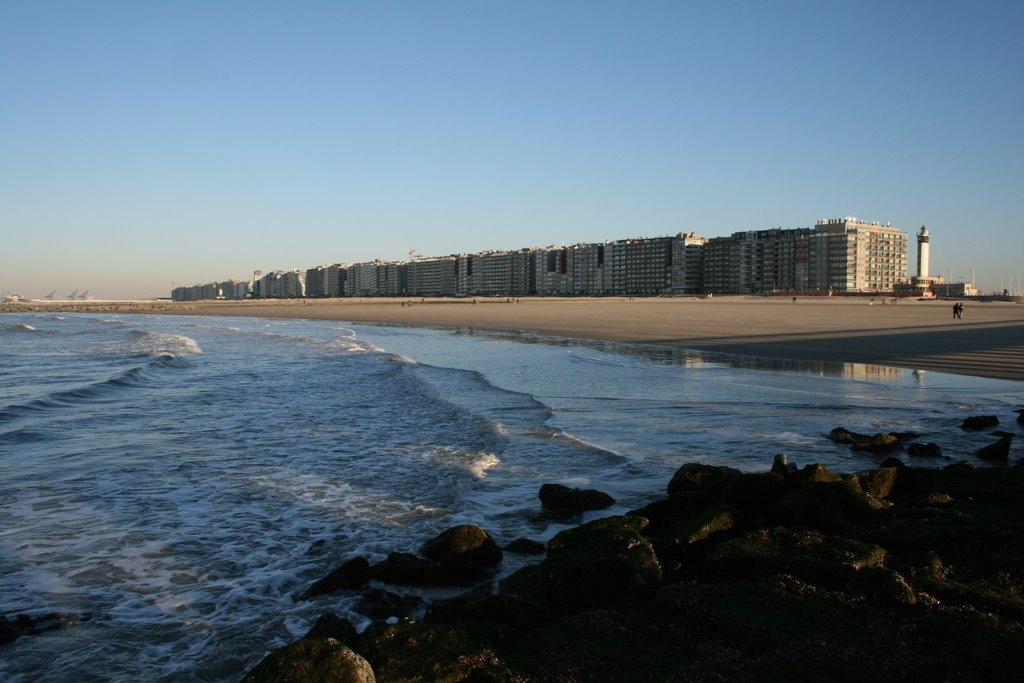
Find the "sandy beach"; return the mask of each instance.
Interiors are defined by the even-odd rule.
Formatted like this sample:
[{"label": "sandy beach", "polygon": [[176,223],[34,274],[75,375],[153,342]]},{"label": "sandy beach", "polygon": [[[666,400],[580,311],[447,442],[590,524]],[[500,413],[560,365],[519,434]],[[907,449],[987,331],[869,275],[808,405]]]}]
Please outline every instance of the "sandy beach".
[{"label": "sandy beach", "polygon": [[631,299],[627,298],[476,298],[458,299],[336,299],[182,302],[39,302],[5,305],[3,311],[27,310],[305,318],[358,322],[381,322],[440,327],[467,326],[486,329],[526,331],[561,337],[668,345],[696,350],[774,358],[861,363],[1024,381],[1024,305],[1007,302],[969,302],[963,320],[953,320],[951,302],[902,300],[895,304],[864,298],[790,298],[757,299],[748,297]]}]

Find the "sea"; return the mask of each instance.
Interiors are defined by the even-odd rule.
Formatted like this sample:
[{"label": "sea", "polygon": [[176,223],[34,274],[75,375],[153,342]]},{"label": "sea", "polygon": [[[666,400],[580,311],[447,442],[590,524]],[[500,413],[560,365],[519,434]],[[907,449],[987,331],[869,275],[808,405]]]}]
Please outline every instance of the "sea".
[{"label": "sea", "polygon": [[[327,610],[364,627],[369,621],[353,609],[358,596],[342,593],[304,601],[296,598],[314,581],[357,554],[379,561],[392,551],[414,551],[427,539],[456,523],[480,524],[502,544],[524,536],[543,541],[570,525],[608,514],[620,514],[662,496],[673,471],[688,461],[765,471],[779,452],[800,466],[818,462],[843,473],[877,466],[884,456],[858,453],[825,438],[838,425],[857,432],[912,431],[940,445],[947,459],[914,462],[935,467],[961,460],[988,467],[973,454],[996,437],[958,428],[966,414],[997,414],[1007,430],[1019,433],[1014,410],[1024,405],[1024,383],[855,364],[789,361],[717,355],[664,347],[587,342],[517,333],[278,319],[82,314],[4,314],[0,321],[0,615],[62,613],[80,616],[82,623],[0,645],[0,681],[236,681],[266,653],[299,637]],[[536,492],[547,481],[608,492],[617,500],[613,508],[566,521],[543,513]],[[530,560],[507,553],[499,577]],[[453,593],[407,590],[428,599]],[[1010,463],[1024,456],[1017,438]]]}]

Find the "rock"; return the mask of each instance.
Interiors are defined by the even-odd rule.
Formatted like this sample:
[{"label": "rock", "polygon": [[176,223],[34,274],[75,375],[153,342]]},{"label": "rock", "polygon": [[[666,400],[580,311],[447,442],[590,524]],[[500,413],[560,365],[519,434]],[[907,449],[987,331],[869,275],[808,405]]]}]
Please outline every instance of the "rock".
[{"label": "rock", "polygon": [[493,575],[493,569],[481,566],[473,561],[460,557],[448,555],[440,558],[439,565],[444,573],[448,584],[466,586],[486,580]]},{"label": "rock", "polygon": [[425,543],[421,548],[421,552],[428,558],[439,561],[451,557],[462,558],[483,567],[492,567],[500,563],[502,556],[502,551],[488,532],[478,526],[470,525],[458,525],[447,530]]},{"label": "rock", "polygon": [[558,484],[547,483],[542,485],[538,495],[544,508],[548,509],[558,514],[573,514],[590,510],[603,509],[609,507],[615,503],[614,499],[607,494],[593,489],[582,490],[568,487]]},{"label": "rock", "polygon": [[772,517],[781,522],[806,527],[829,529],[842,525],[846,521],[839,498],[833,486],[828,482],[813,482],[790,493],[772,508]]},{"label": "rock", "polygon": [[624,540],[631,541],[642,538],[641,533],[650,523],[643,517],[619,516],[613,516],[600,519],[565,530],[555,535],[547,544],[548,557],[598,541],[608,545],[617,545]]},{"label": "rock", "polygon": [[540,555],[545,553],[546,547],[545,543],[522,537],[511,542],[502,549],[506,552],[517,554],[523,554]]},{"label": "rock", "polygon": [[856,476],[863,491],[876,498],[888,498],[896,488],[901,468],[895,467],[881,467],[876,469],[859,472]]},{"label": "rock", "polygon": [[913,443],[908,446],[907,450],[907,454],[912,457],[922,457],[937,458],[942,457],[941,449],[937,444],[930,442],[928,443]]},{"label": "rock", "polygon": [[1003,436],[997,442],[988,445],[978,450],[976,455],[980,459],[991,461],[1004,461],[1008,460],[1012,438],[1009,436]]},{"label": "rock", "polygon": [[977,430],[999,425],[998,417],[994,415],[978,415],[976,416],[969,416],[963,420],[960,427],[965,430]]},{"label": "rock", "polygon": [[855,440],[851,445],[852,449],[857,451],[874,452],[888,451],[899,447],[901,441],[895,434],[878,432],[872,437]]},{"label": "rock", "polygon": [[358,634],[356,629],[350,621],[331,612],[324,612],[303,637],[307,639],[326,638],[332,638],[350,647],[356,642]]},{"label": "rock", "polygon": [[783,499],[788,492],[785,481],[780,475],[769,472],[740,474],[731,478],[722,493],[721,500],[722,504],[731,504],[738,508],[745,516],[756,516],[766,512],[768,508]]},{"label": "rock", "polygon": [[792,463],[789,463],[787,454],[783,453],[779,453],[774,456],[772,467],[770,471],[779,475],[787,479],[792,474],[797,471],[796,465]]},{"label": "rock", "polygon": [[398,585],[425,586],[460,585],[465,581],[453,577],[439,565],[409,553],[391,552],[385,560],[370,567],[371,578],[388,583]]},{"label": "rock", "polygon": [[580,500],[584,511],[592,510],[605,509],[615,504],[615,499],[606,493],[593,489],[582,489],[580,492]]},{"label": "rock", "polygon": [[879,467],[884,468],[905,468],[906,466],[904,462],[898,458],[892,457],[888,457],[880,463]]},{"label": "rock", "polygon": [[716,496],[720,494],[728,481],[742,473],[738,470],[728,467],[707,465],[698,463],[687,463],[678,468],[668,485],[668,493],[671,497],[690,492],[700,492],[709,493]]},{"label": "rock", "polygon": [[424,623],[441,622],[474,622],[485,621],[493,623],[526,627],[541,623],[548,619],[547,613],[535,604],[514,595],[481,594],[474,591],[453,598],[435,601],[429,607],[424,619]]},{"label": "rock", "polygon": [[570,612],[607,607],[619,607],[637,604],[650,598],[661,582],[661,568],[652,545],[640,534],[648,521],[642,517],[618,516],[600,519],[557,534],[548,544],[548,557],[538,565],[525,568],[506,578],[501,584],[502,594],[519,596],[527,600],[536,599],[555,612]]},{"label": "rock", "polygon": [[869,436],[850,431],[842,427],[836,427],[829,432],[828,438],[837,443],[853,443],[856,441],[869,439]]},{"label": "rock", "polygon": [[673,539],[675,544],[691,545],[737,528],[741,525],[739,510],[731,505],[723,505],[706,511],[702,514],[679,527]]},{"label": "rock", "polygon": [[837,481],[841,478],[823,465],[815,463],[806,465],[803,469],[799,470],[792,479],[800,486],[815,482],[830,482]]},{"label": "rock", "polygon": [[404,595],[381,589],[369,589],[363,592],[355,609],[359,612],[374,619],[386,619],[390,617],[410,617],[423,607],[423,600],[416,596]]},{"label": "rock", "polygon": [[1015,411],[1018,413],[1016,420],[1018,424],[1024,425],[1024,409],[1019,409]]},{"label": "rock", "polygon": [[381,681],[401,681],[406,683],[492,681],[530,680],[501,675],[502,660],[495,651],[495,641],[499,640],[497,633],[503,627],[487,622],[436,622],[426,623],[404,622],[396,624],[373,624],[363,633],[360,640],[360,650],[372,664],[374,670]]},{"label": "rock", "polygon": [[920,434],[915,432],[905,431],[907,432],[891,432],[890,434],[895,437],[901,442],[916,438],[920,436]]},{"label": "rock", "polygon": [[750,579],[784,573],[829,586],[839,585],[853,578],[855,572],[866,567],[882,566],[887,552],[879,546],[821,532],[817,530],[777,527],[747,532],[736,538],[726,540],[713,545],[705,555],[703,573],[708,581],[732,581]]},{"label": "rock", "polygon": [[932,507],[947,505],[955,501],[951,496],[945,493],[937,492],[926,492],[918,494],[907,499],[907,502],[914,505]]},{"label": "rock", "polygon": [[49,631],[61,629],[87,621],[91,618],[87,615],[75,615],[59,612],[54,612],[37,616],[31,616],[27,614],[18,614],[10,618],[0,614],[0,644],[11,642],[24,635],[35,635]]},{"label": "rock", "polygon": [[344,563],[325,577],[313,583],[298,599],[306,599],[335,592],[340,590],[357,588],[366,584],[370,577],[370,569],[368,560],[360,555]]},{"label": "rock", "polygon": [[718,497],[708,493],[692,491],[657,500],[641,508],[628,512],[626,516],[638,516],[646,519],[649,523],[643,532],[646,537],[669,537],[674,535],[679,525],[685,523],[709,509],[717,505]]},{"label": "rock", "polygon": [[904,577],[891,569],[879,566],[864,567],[855,574],[848,587],[855,592],[859,593],[874,601],[903,605],[912,605],[917,604],[918,600],[914,590]]},{"label": "rock", "polygon": [[242,683],[306,683],[310,681],[329,681],[333,683],[376,683],[374,673],[368,662],[349,648],[333,638],[302,639],[272,652],[262,660],[242,679]]},{"label": "rock", "polygon": [[[1024,471],[1014,469],[978,467],[969,462],[959,462],[937,470],[921,468],[919,472],[920,480],[912,487],[908,488],[908,493],[944,493],[959,501],[967,500],[991,502],[1016,501],[1024,498]],[[999,522],[998,526],[1002,527],[1003,522]]]}]

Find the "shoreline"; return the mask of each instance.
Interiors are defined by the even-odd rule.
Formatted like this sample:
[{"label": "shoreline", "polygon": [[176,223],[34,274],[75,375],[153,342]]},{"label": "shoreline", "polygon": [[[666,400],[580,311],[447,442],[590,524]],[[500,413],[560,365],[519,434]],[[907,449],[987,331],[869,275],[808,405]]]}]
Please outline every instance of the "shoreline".
[{"label": "shoreline", "polygon": [[526,332],[562,338],[651,345],[752,357],[877,365],[1019,381],[1024,381],[1024,306],[1008,302],[970,303],[962,320],[953,320],[948,302],[904,299],[881,305],[882,298],[856,297],[757,298],[736,296],[709,299],[687,298],[569,298],[521,297],[319,299],[176,302],[167,301],[101,302],[25,302],[2,305],[0,312],[145,314],[293,318],[360,323],[388,323],[439,328],[471,327],[488,330]]},{"label": "shoreline", "polygon": [[[524,537],[501,548],[486,529],[466,524],[450,527],[414,550],[392,552],[380,563],[356,554],[310,586],[297,600],[318,600],[322,614],[304,636],[267,654],[242,678],[243,683],[284,683],[297,677],[352,681],[500,681],[773,680],[820,678],[842,681],[938,680],[952,672],[964,680],[997,680],[1014,667],[1022,644],[1021,549],[1023,464],[980,470],[963,461],[938,469],[912,467],[890,457],[875,468],[841,476],[814,462],[799,468],[780,453],[769,471],[748,472],[690,462],[677,469],[661,497],[636,510],[583,522],[581,512],[608,507],[601,491],[573,489],[544,484],[538,494],[542,507],[580,522],[542,543]],[[362,595],[358,611],[374,619],[362,632],[335,611],[335,594]],[[425,601],[407,590],[442,585],[462,588],[456,596]],[[506,554],[534,554],[536,561],[496,580]]]}]

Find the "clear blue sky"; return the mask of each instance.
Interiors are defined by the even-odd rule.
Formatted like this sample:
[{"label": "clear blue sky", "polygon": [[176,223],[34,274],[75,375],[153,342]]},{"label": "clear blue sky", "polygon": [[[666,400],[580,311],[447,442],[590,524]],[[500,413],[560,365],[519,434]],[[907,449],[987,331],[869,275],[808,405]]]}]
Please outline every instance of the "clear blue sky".
[{"label": "clear blue sky", "polygon": [[932,231],[932,273],[966,277],[991,290],[1024,274],[1024,2],[710,0],[703,2],[494,1],[302,2],[0,0],[0,288],[33,297],[88,288],[96,298],[169,295],[170,287],[332,262],[405,258],[410,247],[431,255],[697,231],[711,237],[748,229],[810,227],[817,219],[852,215],[914,231],[925,223]]}]

